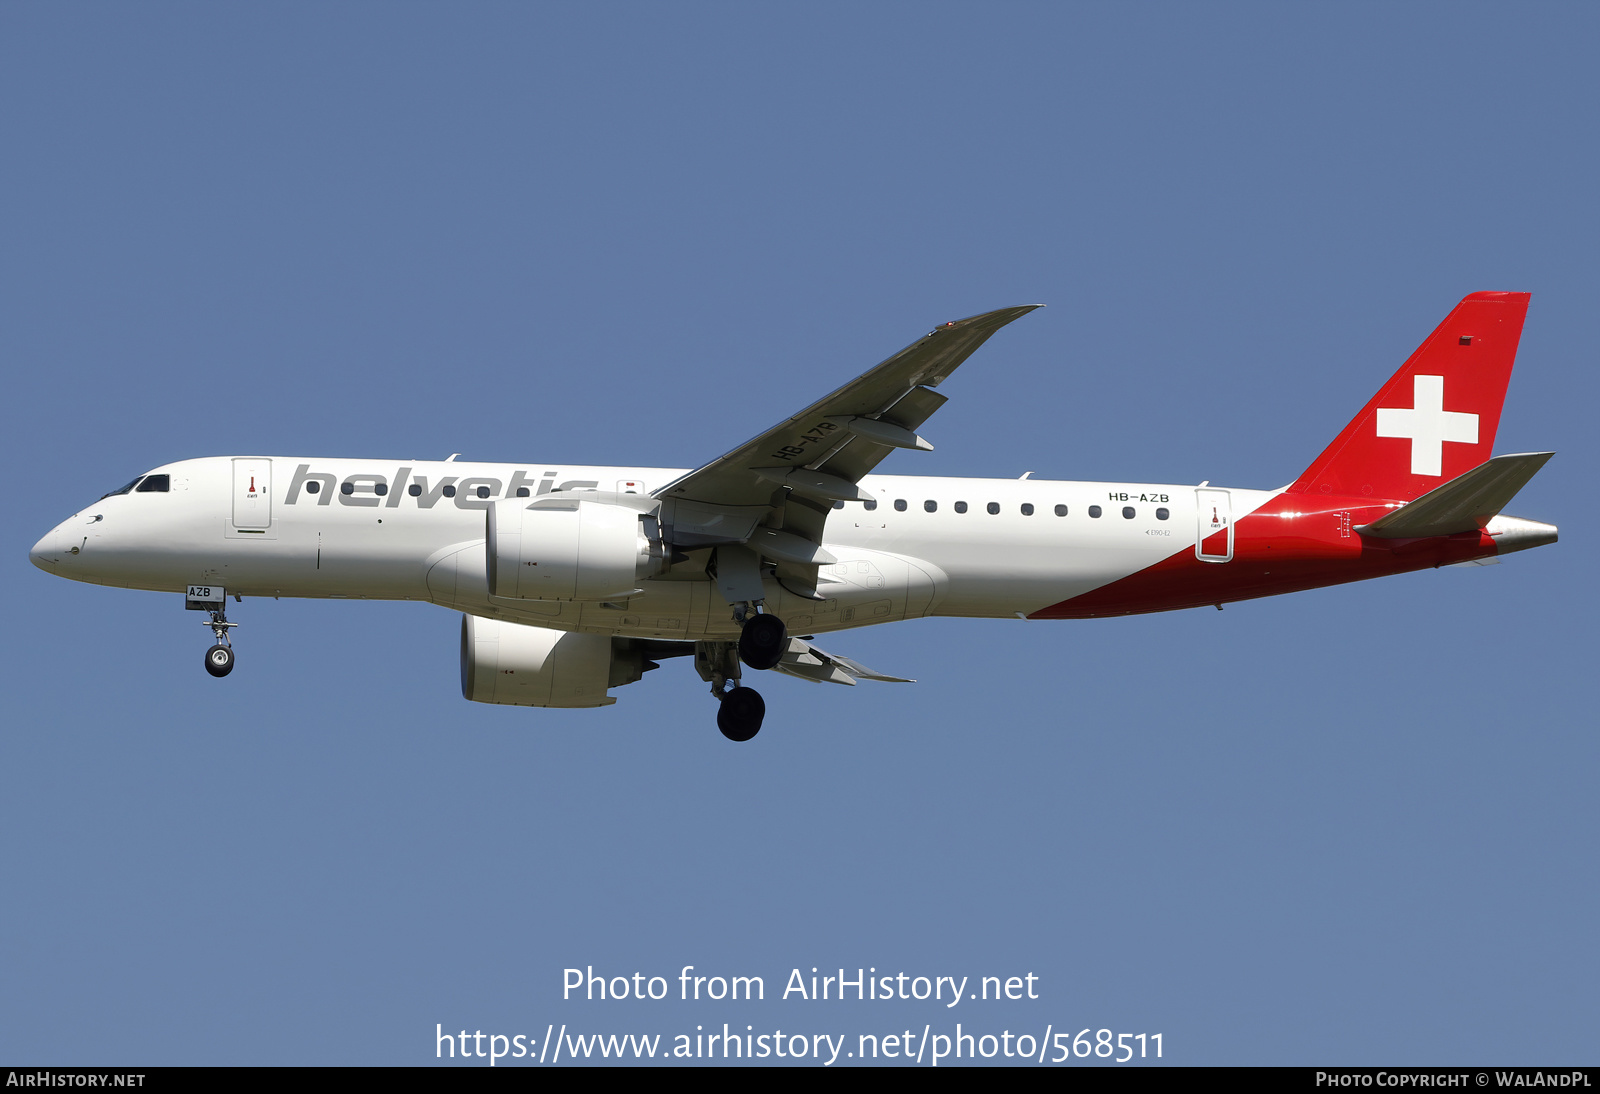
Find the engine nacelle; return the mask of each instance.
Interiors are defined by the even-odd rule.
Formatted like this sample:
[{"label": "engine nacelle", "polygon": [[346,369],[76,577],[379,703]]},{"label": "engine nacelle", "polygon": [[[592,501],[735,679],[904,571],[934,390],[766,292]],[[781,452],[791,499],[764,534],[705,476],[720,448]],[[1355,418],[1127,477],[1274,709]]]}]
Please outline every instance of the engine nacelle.
[{"label": "engine nacelle", "polygon": [[478,617],[463,616],[461,647],[461,676],[463,697],[474,702],[543,707],[596,707],[614,704],[606,689],[637,681],[654,664],[646,660],[641,649],[630,649],[627,640],[596,634],[569,632]]},{"label": "engine nacelle", "polygon": [[657,538],[645,535],[646,524],[654,531],[655,521],[634,508],[578,498],[545,498],[531,505],[519,499],[497,501],[488,508],[486,546],[489,590],[492,596],[522,599],[594,601],[621,598],[638,591],[642,580],[662,570],[668,553]]}]

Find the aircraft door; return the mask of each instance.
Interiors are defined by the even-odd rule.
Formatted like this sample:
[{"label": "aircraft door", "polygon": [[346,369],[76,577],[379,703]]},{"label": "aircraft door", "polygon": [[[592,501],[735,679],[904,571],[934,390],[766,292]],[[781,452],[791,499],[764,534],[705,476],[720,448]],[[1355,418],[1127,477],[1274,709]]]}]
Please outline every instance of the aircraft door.
[{"label": "aircraft door", "polygon": [[233,486],[232,521],[234,529],[267,529],[271,527],[271,460],[266,458],[234,458],[233,463]]},{"label": "aircraft door", "polygon": [[1197,513],[1196,556],[1200,561],[1224,563],[1233,558],[1234,538],[1230,507],[1230,494],[1227,490],[1197,489]]}]

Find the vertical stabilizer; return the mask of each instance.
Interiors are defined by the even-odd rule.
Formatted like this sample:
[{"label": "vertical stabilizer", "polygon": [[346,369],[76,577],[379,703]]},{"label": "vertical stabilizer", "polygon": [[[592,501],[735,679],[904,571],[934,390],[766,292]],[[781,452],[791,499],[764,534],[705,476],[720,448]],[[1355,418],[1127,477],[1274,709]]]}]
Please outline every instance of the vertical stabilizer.
[{"label": "vertical stabilizer", "polygon": [[1464,299],[1304,473],[1288,488],[1292,492],[1333,494],[1410,501],[1489,460],[1530,296],[1526,293],[1477,292]]}]

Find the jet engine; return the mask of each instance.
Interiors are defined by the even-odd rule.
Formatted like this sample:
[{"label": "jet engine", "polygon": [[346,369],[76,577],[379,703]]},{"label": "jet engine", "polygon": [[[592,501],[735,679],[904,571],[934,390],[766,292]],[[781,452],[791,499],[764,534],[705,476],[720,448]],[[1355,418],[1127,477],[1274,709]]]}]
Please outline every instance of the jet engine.
[{"label": "jet engine", "polygon": [[614,704],[606,689],[634,682],[656,665],[645,658],[644,650],[627,640],[596,634],[568,632],[467,615],[463,617],[461,648],[461,676],[463,697],[474,702],[541,707],[597,707]]},{"label": "jet engine", "polygon": [[517,498],[496,502],[488,509],[486,545],[489,590],[492,596],[522,599],[593,601],[625,597],[639,591],[641,581],[664,569],[670,552],[661,543],[655,518],[632,507],[593,500],[544,497],[531,505]]}]

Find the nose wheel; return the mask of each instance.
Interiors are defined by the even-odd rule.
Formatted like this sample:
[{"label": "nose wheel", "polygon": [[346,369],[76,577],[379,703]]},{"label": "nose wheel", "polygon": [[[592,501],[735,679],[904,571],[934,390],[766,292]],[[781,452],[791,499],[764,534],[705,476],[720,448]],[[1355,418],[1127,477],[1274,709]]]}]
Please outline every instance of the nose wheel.
[{"label": "nose wheel", "polygon": [[233,669],[235,662],[235,656],[228,632],[239,624],[226,621],[225,608],[209,611],[210,619],[204,623],[213,630],[216,643],[205,652],[205,669],[211,676],[219,678],[227,676]]},{"label": "nose wheel", "polygon": [[205,667],[207,672],[214,677],[223,677],[231,673],[235,660],[235,656],[230,646],[222,644],[216,644],[206,651],[205,660]]}]

